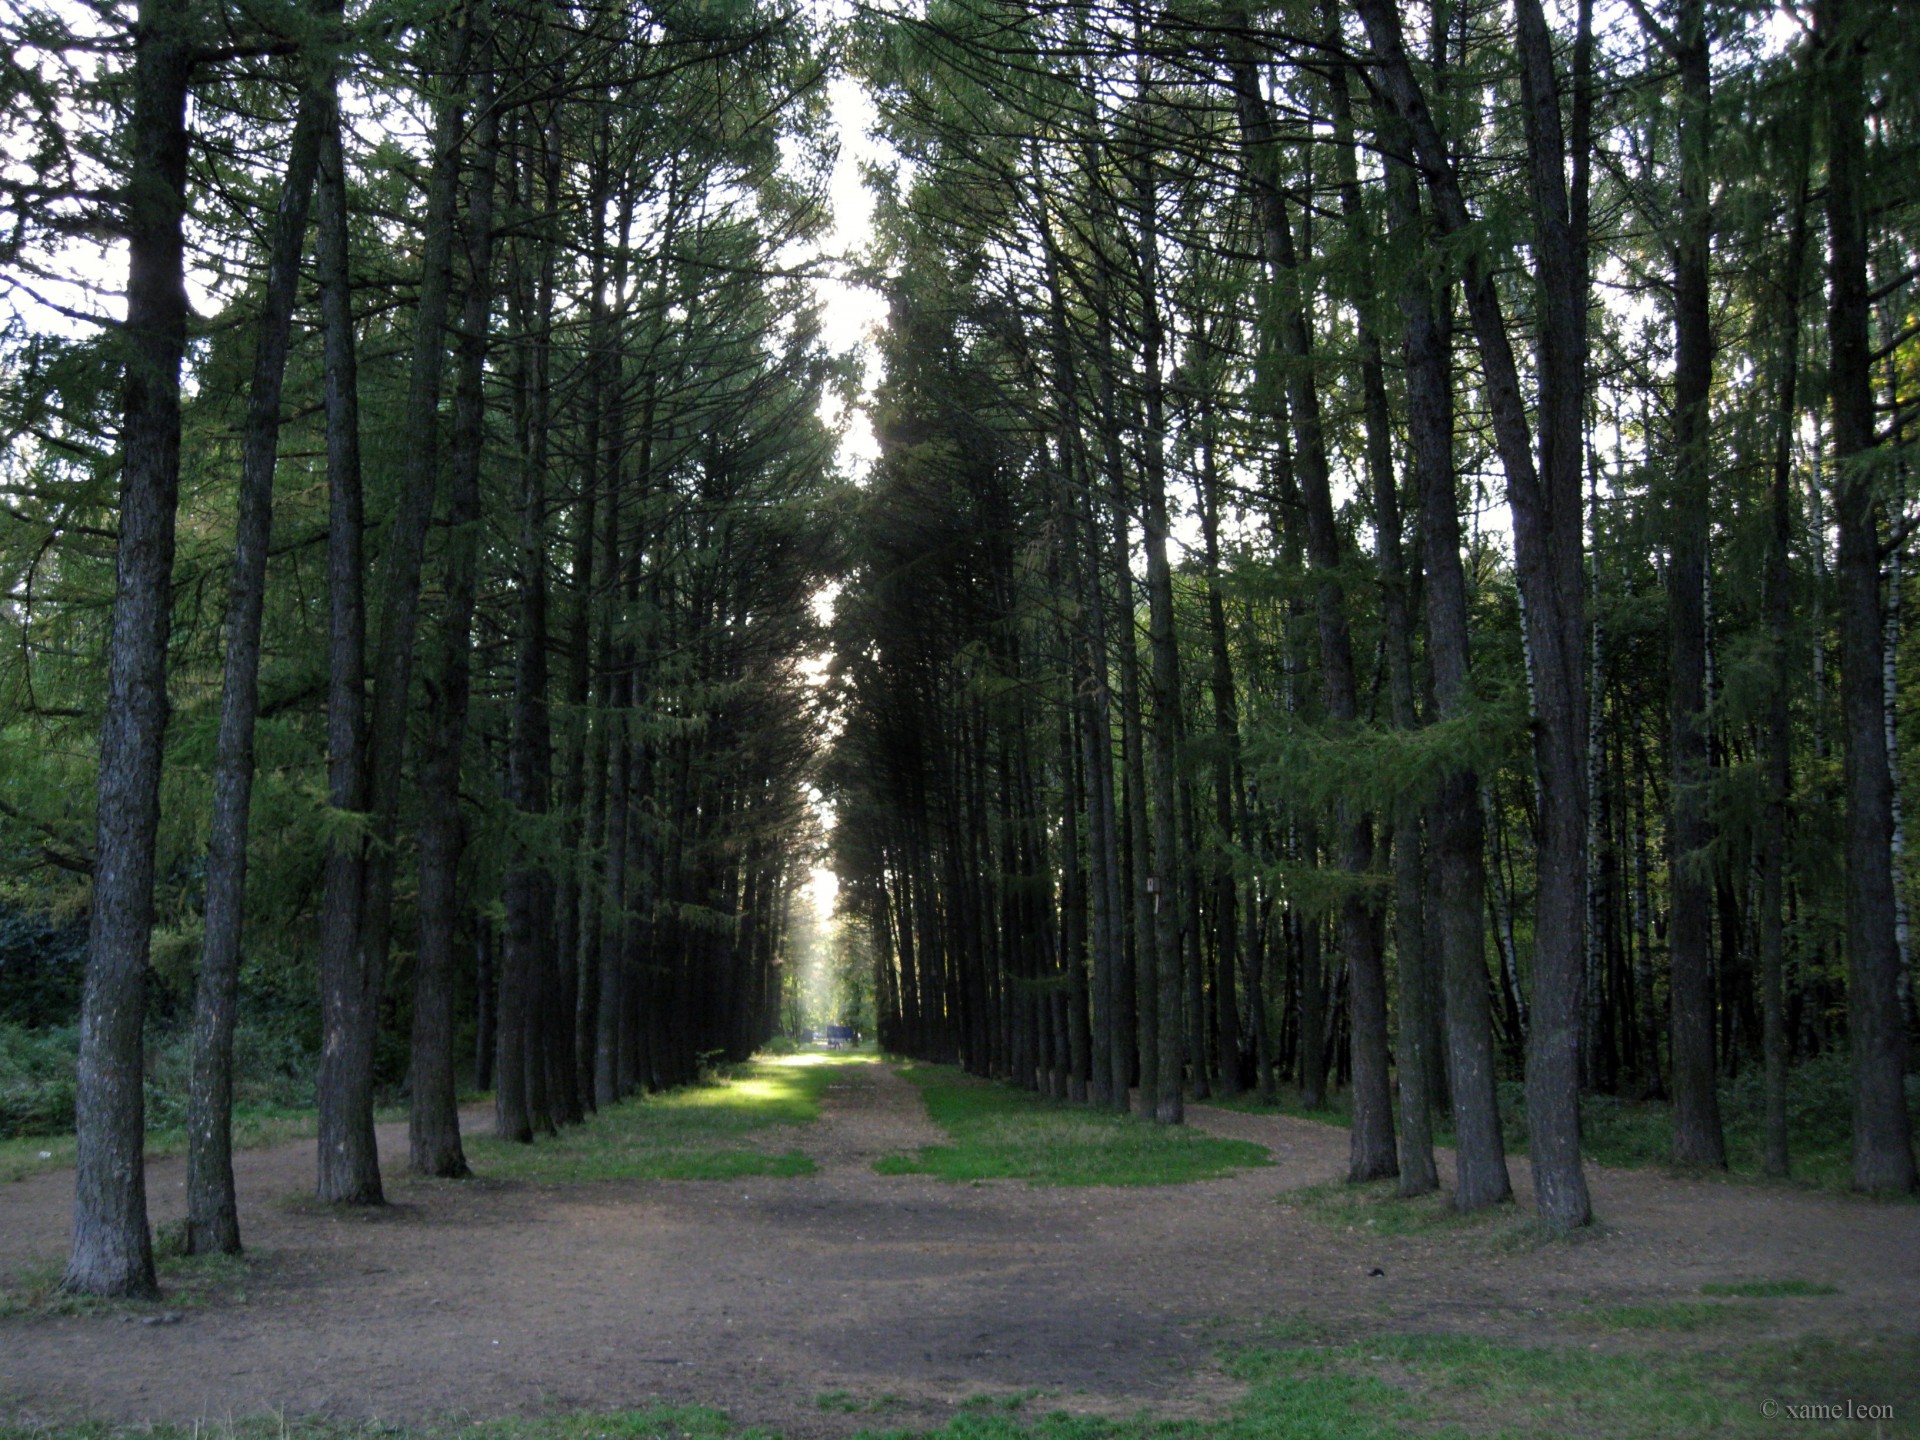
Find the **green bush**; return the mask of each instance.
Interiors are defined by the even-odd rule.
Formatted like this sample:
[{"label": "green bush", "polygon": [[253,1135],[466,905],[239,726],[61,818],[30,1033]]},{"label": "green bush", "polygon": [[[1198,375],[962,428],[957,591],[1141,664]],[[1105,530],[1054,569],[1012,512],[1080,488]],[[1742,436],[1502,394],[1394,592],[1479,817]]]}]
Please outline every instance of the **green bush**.
[{"label": "green bush", "polygon": [[[1844,1187],[1850,1178],[1852,1082],[1849,1054],[1837,1048],[1799,1063],[1789,1071],[1787,1088],[1788,1143],[1794,1177],[1823,1186]],[[1582,1096],[1582,1150],[1592,1162],[1618,1166],[1663,1166],[1671,1159],[1672,1111],[1666,1102],[1630,1100],[1605,1094]],[[1764,1072],[1756,1065],[1719,1084],[1719,1100],[1730,1172],[1756,1176],[1763,1168],[1765,1137]],[[1523,1152],[1527,1138],[1524,1084],[1513,1080],[1499,1082],[1498,1093],[1505,1137],[1511,1153]],[[1920,1076],[1907,1077],[1909,1109],[1920,1107]]]},{"label": "green bush", "polygon": [[74,1118],[77,1028],[35,1030],[0,1024],[0,1139],[62,1134],[73,1130]]},{"label": "green bush", "polygon": [[78,1011],[83,978],[86,924],[52,919],[35,909],[0,899],[0,1025],[39,1028],[69,1023]]},{"label": "green bush", "polygon": [[[73,1130],[78,1030],[73,1026],[37,1030],[0,1024],[0,1139],[63,1134]],[[254,1021],[243,1021],[236,1029],[234,1041],[234,1100],[237,1111],[275,1111],[303,1108],[312,1104],[316,1058],[295,1034]],[[192,1045],[190,1030],[150,1028],[146,1041],[146,1125],[150,1131],[178,1128],[185,1123],[191,1079]]]}]

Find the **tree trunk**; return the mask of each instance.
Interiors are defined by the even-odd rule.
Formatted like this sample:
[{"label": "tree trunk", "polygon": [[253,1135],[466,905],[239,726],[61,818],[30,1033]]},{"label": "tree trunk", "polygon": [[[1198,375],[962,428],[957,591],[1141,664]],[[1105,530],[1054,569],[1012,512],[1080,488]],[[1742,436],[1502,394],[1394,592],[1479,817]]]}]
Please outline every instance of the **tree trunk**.
[{"label": "tree trunk", "polygon": [[322,80],[302,88],[269,251],[263,312],[259,320],[238,491],[234,558],[230,576],[222,697],[207,864],[204,939],[194,1010],[193,1069],[189,1101],[186,1248],[189,1254],[241,1252],[231,1161],[232,1053],[240,961],[264,594],[282,391],[310,199],[331,98]]},{"label": "tree trunk", "polygon": [[[1254,61],[1243,53],[1229,61],[1241,135],[1247,151],[1270,279],[1278,292],[1278,338],[1285,365],[1287,409],[1293,425],[1295,467],[1306,515],[1310,566],[1316,574],[1322,679],[1328,716],[1336,727],[1350,728],[1358,718],[1357,689],[1344,590],[1340,577],[1342,550],[1332,505],[1327,451],[1318,392],[1312,373],[1313,351],[1290,222],[1280,185],[1275,130]],[[1340,904],[1340,937],[1350,980],[1353,1099],[1349,1180],[1358,1183],[1398,1174],[1389,1071],[1385,976],[1376,915],[1356,888]],[[1335,806],[1340,866],[1356,885],[1372,864],[1371,820],[1349,799]]]},{"label": "tree trunk", "polygon": [[1770,528],[1766,561],[1766,623],[1770,650],[1768,707],[1764,743],[1766,785],[1762,829],[1769,842],[1760,846],[1760,953],[1764,1087],[1764,1174],[1785,1179],[1790,1173],[1787,1104],[1788,1041],[1785,1006],[1785,856],[1791,777],[1792,725],[1790,707],[1793,664],[1788,642],[1791,622],[1791,551],[1793,528],[1793,451],[1798,415],[1801,309],[1807,273],[1810,123],[1804,126],[1797,155],[1799,179],[1792,205],[1784,278],[1780,286],[1781,317],[1770,495]]},{"label": "tree trunk", "polygon": [[457,874],[465,841],[459,796],[471,686],[471,629],[477,594],[482,522],[480,468],[484,431],[484,372],[492,298],[493,211],[498,125],[490,75],[483,71],[477,86],[474,158],[465,228],[468,274],[459,334],[452,429],[438,685],[420,781],[422,809],[418,838],[418,929],[411,1042],[413,1091],[409,1120],[409,1164],[415,1174],[459,1179],[468,1173],[460,1133],[453,1055],[453,997],[454,939],[461,908]]},{"label": "tree trunk", "polygon": [[1210,918],[1215,962],[1214,1009],[1216,1017],[1215,1065],[1220,1093],[1228,1098],[1241,1094],[1241,1034],[1238,989],[1240,923],[1237,889],[1230,856],[1236,841],[1241,777],[1237,706],[1220,577],[1220,492],[1213,370],[1209,338],[1203,327],[1198,343],[1201,373],[1200,482],[1213,723],[1217,750],[1213,765],[1215,841],[1213,847]]},{"label": "tree trunk", "polygon": [[[1444,1008],[1456,1153],[1455,1207],[1465,1213],[1512,1198],[1497,1103],[1483,923],[1485,877],[1478,775],[1466,765],[1448,773],[1431,807],[1435,925]],[[1410,266],[1399,297],[1404,329],[1411,453],[1420,503],[1425,581],[1425,629],[1436,704],[1442,721],[1463,719],[1470,703],[1469,618],[1453,460],[1453,414],[1447,338],[1425,273]],[[1388,143],[1386,155],[1392,223],[1402,234],[1420,234],[1420,219],[1411,169]]]},{"label": "tree trunk", "polygon": [[[1439,1187],[1432,1146],[1429,1044],[1438,998],[1429,973],[1424,906],[1425,872],[1420,833],[1420,805],[1409,797],[1392,807],[1391,845],[1394,880],[1394,934],[1399,983],[1400,1193],[1409,1198]],[[1365,457],[1376,521],[1376,567],[1380,586],[1390,706],[1395,729],[1410,734],[1416,727],[1411,609],[1392,450],[1392,433],[1384,366],[1374,313],[1377,304],[1370,281],[1362,281],[1355,295],[1365,429]],[[1362,253],[1374,253],[1361,204],[1353,122],[1345,75],[1337,76],[1331,90],[1343,214]]]},{"label": "tree trunk", "polygon": [[[1586,878],[1584,765],[1585,693],[1581,555],[1586,283],[1583,228],[1573,213],[1550,34],[1538,0],[1516,0],[1540,305],[1538,389],[1540,455],[1537,469],[1524,395],[1489,256],[1473,240],[1463,254],[1466,297],[1481,355],[1497,449],[1506,475],[1528,646],[1536,674],[1535,761],[1542,796],[1534,983],[1527,1061],[1530,1144],[1539,1214],[1560,1229],[1587,1224],[1592,1213],[1579,1152],[1579,1046]],[[1457,162],[1438,131],[1404,50],[1398,15],[1387,0],[1355,0],[1371,41],[1381,93],[1405,124],[1432,196],[1442,236],[1477,237],[1459,181]],[[1578,136],[1574,159],[1585,168]]]},{"label": "tree trunk", "polygon": [[1879,514],[1873,469],[1875,441],[1870,364],[1863,57],[1867,25],[1881,11],[1846,0],[1824,0],[1816,9],[1816,33],[1824,65],[1828,155],[1829,309],[1829,378],[1833,416],[1834,488],[1845,748],[1848,1019],[1853,1073],[1853,1186],[1867,1192],[1910,1192],[1916,1184],[1910,1120],[1904,1093],[1907,1035],[1898,990],[1900,976],[1891,857],[1892,817],[1891,777],[1885,736]]},{"label": "tree trunk", "polygon": [[118,549],[99,775],[93,901],[90,918],[76,1091],[76,1200],[72,1244],[61,1288],[75,1294],[146,1297],[157,1293],[144,1182],[143,1030],[163,747],[169,712],[166,673],[180,460],[180,372],[187,327],[183,230],[188,144],[185,107],[194,51],[186,0],[142,0],[135,28],[125,233],[129,244]]},{"label": "tree trunk", "polygon": [[1167,547],[1169,523],[1164,470],[1164,394],[1161,373],[1163,334],[1159,308],[1154,156],[1143,141],[1138,158],[1135,186],[1141,224],[1139,277],[1143,338],[1140,381],[1144,404],[1142,524],[1149,620],[1149,685],[1153,722],[1150,738],[1151,808],[1151,859],[1145,862],[1152,892],[1151,930],[1138,941],[1153,951],[1156,980],[1157,1049],[1152,1117],[1163,1125],[1183,1122],[1182,1074],[1185,1061],[1181,953],[1184,869],[1177,842],[1176,754],[1180,738],[1180,698],[1170,562]]},{"label": "tree trunk", "polygon": [[1712,465],[1709,409],[1713,356],[1709,263],[1712,219],[1706,178],[1710,147],[1711,72],[1703,0],[1679,0],[1674,52],[1679,72],[1679,209],[1675,250],[1674,482],[1667,511],[1671,525],[1668,563],[1670,680],[1671,840],[1669,923],[1673,1129],[1672,1159],[1676,1165],[1725,1168],[1725,1150],[1717,1098],[1711,946],[1711,878],[1706,869],[1713,831],[1708,813],[1707,618],[1705,612]]},{"label": "tree trunk", "polygon": [[[359,897],[336,902],[358,918],[358,926],[336,923],[323,936],[320,970],[323,1040],[318,1086],[318,1198],[351,1205],[384,1203],[373,1126],[374,1044],[387,963],[401,782],[423,552],[440,462],[438,422],[454,223],[454,196],[465,115],[464,93],[456,82],[436,117],[406,414],[408,427],[399,501],[388,529],[371,721],[366,736],[364,809],[371,813],[372,832],[362,850]],[[463,78],[474,17],[464,15],[448,45],[448,71]],[[335,132],[322,164],[343,170]],[[350,950],[337,947],[355,929]]]}]

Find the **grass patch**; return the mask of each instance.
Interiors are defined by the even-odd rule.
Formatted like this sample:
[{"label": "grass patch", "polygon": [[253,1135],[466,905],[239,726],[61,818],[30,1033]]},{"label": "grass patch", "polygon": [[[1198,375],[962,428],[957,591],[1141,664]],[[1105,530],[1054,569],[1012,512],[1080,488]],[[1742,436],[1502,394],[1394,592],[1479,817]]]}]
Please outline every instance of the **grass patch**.
[{"label": "grass patch", "polygon": [[901,1072],[920,1089],[931,1119],[949,1136],[949,1143],[922,1147],[913,1154],[882,1157],[873,1167],[881,1174],[928,1174],[953,1183],[1015,1178],[1036,1185],[1168,1185],[1214,1178],[1272,1162],[1264,1148],[1249,1142],[1218,1139],[1184,1127],[1158,1126],[1137,1117],[1098,1112],[964,1075],[948,1067],[913,1066]]},{"label": "grass patch", "polygon": [[173,1323],[164,1317],[174,1312],[203,1307],[216,1302],[245,1304],[250,1267],[246,1256],[213,1255],[187,1256],[181,1252],[182,1233],[172,1228],[156,1233],[154,1240],[155,1271],[163,1293],[158,1300],[123,1300],[66,1294],[59,1288],[65,1265],[50,1263],[18,1268],[9,1284],[0,1284],[0,1318],[22,1315],[120,1315],[129,1322]]},{"label": "grass patch", "polygon": [[1337,1182],[1287,1191],[1280,1203],[1334,1229],[1364,1237],[1384,1236],[1398,1238],[1445,1234],[1475,1237],[1498,1249],[1529,1248],[1553,1236],[1548,1227],[1510,1203],[1462,1214],[1454,1208],[1449,1193],[1438,1191],[1412,1198],[1401,1198],[1396,1180],[1357,1184]]},{"label": "grass patch", "polygon": [[[1149,1413],[1115,1418],[1030,1413],[1042,1398],[1030,1391],[969,1401],[936,1430],[867,1429],[861,1440],[1231,1440],[1395,1440],[1410,1435],[1442,1440],[1559,1440],[1565,1436],[1630,1436],[1637,1440],[1779,1440],[1788,1405],[1843,1402],[1890,1407],[1898,1427],[1920,1408],[1920,1340],[1761,1342],[1736,1347],[1592,1349],[1440,1335],[1315,1336],[1271,1334],[1229,1345],[1220,1358],[1225,1371],[1248,1387],[1243,1398],[1222,1413],[1198,1419],[1166,1419]],[[689,1408],[445,1421],[406,1427],[271,1416],[190,1427],[0,1424],[0,1440],[352,1440],[374,1433],[400,1440],[773,1440],[765,1431],[744,1429],[713,1409]],[[1857,1422],[1795,1419],[1791,1433],[1819,1437],[1912,1433],[1893,1426],[1878,1432]],[[868,1401],[838,1389],[815,1397],[819,1410],[852,1414],[877,1412],[893,1398]]]},{"label": "grass patch", "polygon": [[[1527,1346],[1467,1336],[1381,1336],[1333,1345],[1246,1349],[1229,1356],[1228,1370],[1252,1386],[1238,1423],[1219,1432],[1224,1436],[1282,1440],[1311,1436],[1428,1434],[1530,1440],[1569,1435],[1633,1436],[1638,1440],[1676,1440],[1699,1436],[1763,1437],[1780,1434],[1780,1412],[1765,1405],[1820,1401],[1853,1393],[1865,1402],[1892,1404],[1896,1415],[1912,1414],[1920,1340],[1852,1345],[1831,1341],[1753,1344],[1732,1351],[1598,1350],[1567,1346]],[[1334,1395],[1352,1406],[1353,1426],[1296,1424],[1282,1407],[1293,1399],[1322,1403]],[[1795,1425],[1795,1433],[1826,1435],[1861,1432],[1816,1425]]]},{"label": "grass patch", "polygon": [[[1280,1084],[1275,1087],[1274,1098],[1267,1102],[1260,1101],[1256,1091],[1246,1090],[1233,1097],[1215,1096],[1204,1103],[1221,1109],[1251,1114],[1277,1114],[1329,1124],[1344,1126],[1351,1122],[1351,1092],[1329,1087],[1322,1104],[1310,1107],[1303,1102],[1298,1085]],[[1436,1114],[1436,1123],[1442,1118]]]},{"label": "grass patch", "polygon": [[852,1414],[865,1413],[882,1413],[899,1407],[905,1403],[900,1397],[890,1393],[883,1393],[869,1397],[863,1397],[844,1389],[834,1389],[816,1396],[814,1403],[817,1408],[823,1411]]},{"label": "grass patch", "polygon": [[1709,1282],[1701,1286],[1701,1294],[1709,1296],[1748,1298],[1786,1298],[1828,1296],[1841,1293],[1837,1287],[1828,1284],[1797,1279],[1732,1282]]},{"label": "grass patch", "polygon": [[660,1095],[638,1097],[589,1117],[583,1124],[525,1146],[482,1135],[466,1141],[466,1153],[475,1173],[487,1178],[559,1184],[618,1179],[729,1180],[754,1176],[790,1177],[814,1173],[812,1158],[793,1148],[776,1153],[755,1142],[760,1133],[776,1127],[802,1127],[818,1117],[822,1095],[836,1075],[836,1063],[815,1055],[757,1060],[719,1073],[710,1081]]},{"label": "grass patch", "polygon": [[363,1440],[374,1435],[395,1440],[778,1440],[770,1431],[741,1428],[721,1411],[699,1407],[655,1407],[647,1409],[596,1413],[573,1413],[480,1420],[452,1420],[409,1426],[372,1422],[267,1415],[185,1425],[121,1425],[93,1422],[55,1426],[0,1422],[0,1440]]},{"label": "grass patch", "polygon": [[1695,1332],[1752,1319],[1757,1313],[1750,1308],[1704,1301],[1670,1301],[1594,1306],[1578,1316],[1594,1324],[1615,1329],[1638,1331]]}]

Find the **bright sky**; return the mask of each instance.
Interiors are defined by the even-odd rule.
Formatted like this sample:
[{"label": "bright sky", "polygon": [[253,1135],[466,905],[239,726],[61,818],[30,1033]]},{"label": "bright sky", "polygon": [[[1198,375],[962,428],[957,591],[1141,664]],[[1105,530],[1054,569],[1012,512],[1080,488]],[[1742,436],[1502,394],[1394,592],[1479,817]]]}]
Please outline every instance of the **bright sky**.
[{"label": "bright sky", "polygon": [[[814,290],[822,305],[822,341],[836,353],[858,353],[862,368],[862,395],[851,408],[829,400],[825,417],[841,428],[840,457],[844,472],[858,481],[878,455],[878,445],[864,407],[879,377],[879,359],[875,341],[887,318],[886,300],[876,290],[839,278],[815,280]],[[839,147],[828,191],[834,222],[826,243],[828,253],[842,263],[860,261],[872,240],[873,196],[862,179],[862,166],[887,160],[890,150],[874,136],[878,112],[858,80],[842,73],[828,83],[831,120],[838,135]],[[832,918],[839,888],[838,877],[823,863],[814,863],[801,891],[822,926]],[[816,594],[813,605],[821,622],[830,620],[837,585]],[[823,829],[832,832],[833,812],[816,790],[809,797]],[[823,682],[829,657],[823,654],[804,663],[814,684]]]},{"label": "bright sky", "polygon": [[[835,224],[827,240],[828,253],[842,262],[857,262],[872,240],[873,197],[862,180],[861,165],[881,160],[887,151],[871,134],[878,118],[871,100],[857,80],[842,73],[828,83],[832,120],[841,142],[828,191]],[[824,342],[836,352],[860,351],[863,364],[863,397],[870,395],[878,376],[878,356],[871,341],[887,320],[886,301],[877,291],[838,278],[815,281],[815,290],[822,303]],[[837,404],[829,405],[829,419],[845,426],[839,453],[849,474],[859,478],[879,452],[864,411],[856,404],[848,414]]]}]

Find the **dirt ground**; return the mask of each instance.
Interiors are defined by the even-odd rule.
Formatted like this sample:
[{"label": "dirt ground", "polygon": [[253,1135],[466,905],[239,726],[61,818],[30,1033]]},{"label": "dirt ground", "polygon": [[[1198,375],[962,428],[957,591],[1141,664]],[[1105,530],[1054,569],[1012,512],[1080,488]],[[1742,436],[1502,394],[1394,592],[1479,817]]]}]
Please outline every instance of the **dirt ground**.
[{"label": "dirt ground", "polygon": [[[395,1421],[669,1403],[705,1403],[797,1438],[839,1436],[862,1426],[936,1425],[972,1397],[1038,1390],[1049,1408],[1098,1413],[1209,1413],[1235,1393],[1211,1361],[1213,1340],[1248,1324],[1303,1317],[1365,1329],[1604,1341],[1578,1318],[1585,1305],[1695,1298],[1703,1281],[1792,1278],[1831,1283],[1841,1293],[1772,1305],[1742,1339],[1774,1334],[1914,1334],[1920,1327],[1920,1209],[1758,1186],[1687,1181],[1645,1172],[1591,1171],[1600,1230],[1582,1243],[1497,1248],[1456,1231],[1412,1239],[1349,1233],[1287,1205],[1287,1192],[1344,1174],[1344,1129],[1192,1107],[1197,1126],[1268,1146],[1276,1164],[1228,1179],[1169,1189],[1037,1189],[1009,1181],[965,1186],[872,1173],[872,1159],[937,1139],[912,1086],[879,1064],[842,1067],[818,1123],[773,1142],[806,1149],[822,1167],[814,1177],[727,1182],[409,1183],[389,1176],[391,1205],[376,1213],[342,1213],[311,1205],[312,1144],[242,1153],[237,1169],[249,1263],[231,1291],[179,1310],[18,1315],[0,1320],[0,1418],[196,1422],[268,1412]],[[65,1170],[0,1187],[0,1281],[47,1271],[64,1255],[73,1177]],[[183,1214],[183,1160],[150,1164],[149,1199],[157,1227]],[[819,1404],[834,1392],[885,1410],[861,1415]],[[380,1134],[386,1156],[404,1155],[404,1129]]]}]

